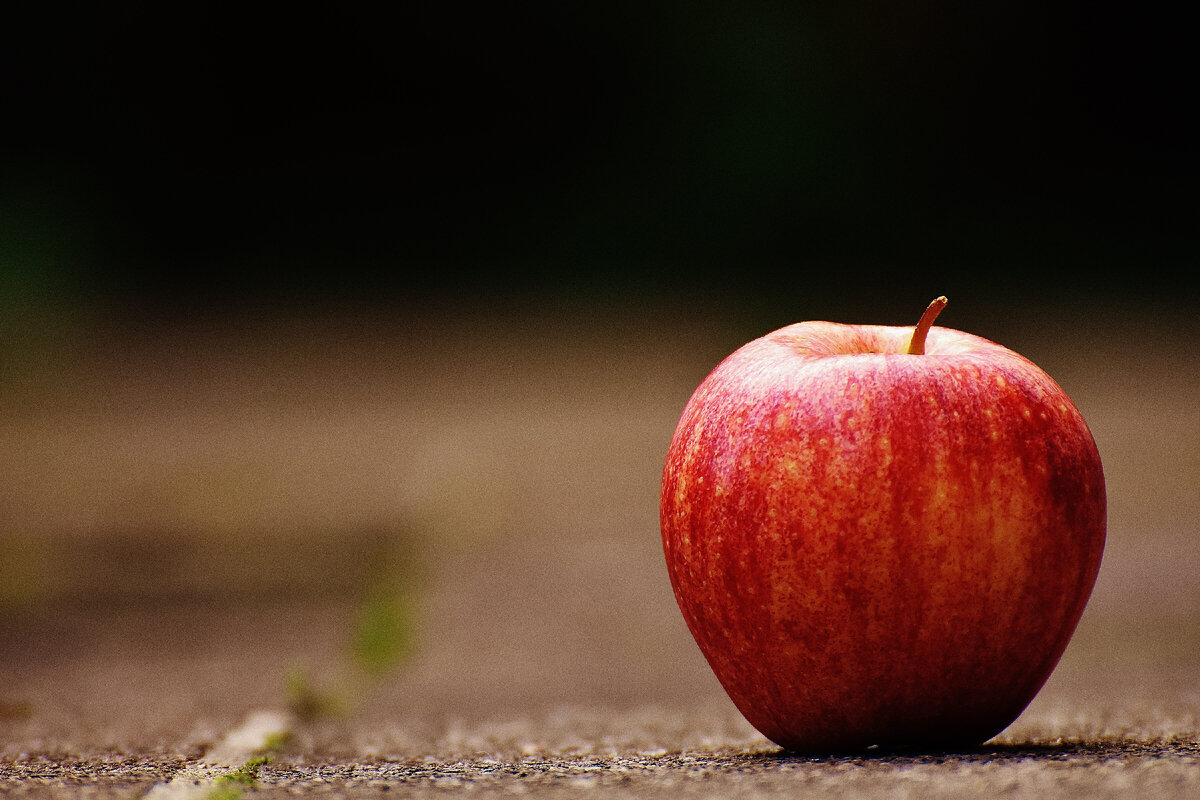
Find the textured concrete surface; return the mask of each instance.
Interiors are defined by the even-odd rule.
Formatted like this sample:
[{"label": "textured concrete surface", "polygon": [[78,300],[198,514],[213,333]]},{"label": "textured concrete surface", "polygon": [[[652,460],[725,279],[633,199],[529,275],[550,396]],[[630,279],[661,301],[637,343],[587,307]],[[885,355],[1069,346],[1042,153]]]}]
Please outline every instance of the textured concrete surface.
[{"label": "textured concrete surface", "polygon": [[[46,352],[4,383],[0,406],[0,795],[138,797],[190,766],[254,709],[287,707],[290,677],[303,670],[314,693],[341,693],[341,706],[296,725],[255,774],[256,795],[434,793],[457,787],[485,796],[576,794],[585,787],[618,794],[747,797],[801,792],[844,797],[1186,797],[1200,793],[1200,543],[1195,520],[1200,517],[1200,366],[1180,342],[1195,341],[1197,322],[1186,316],[1119,320],[1101,310],[975,330],[1032,357],[1063,384],[1091,424],[1105,461],[1110,501],[1109,544],[1093,600],[1059,668],[1022,717],[994,742],[976,752],[800,759],[781,754],[743,722],[709,672],[674,606],[658,546],[656,495],[662,454],[684,401],[709,368],[756,329],[702,325],[695,316],[591,308],[566,314],[543,308],[489,316],[444,309],[388,318],[343,316],[170,329],[105,324],[41,345]],[[415,596],[415,650],[395,672],[358,684],[347,645],[373,564],[399,562]],[[972,330],[969,318],[946,318],[946,324]]]}]

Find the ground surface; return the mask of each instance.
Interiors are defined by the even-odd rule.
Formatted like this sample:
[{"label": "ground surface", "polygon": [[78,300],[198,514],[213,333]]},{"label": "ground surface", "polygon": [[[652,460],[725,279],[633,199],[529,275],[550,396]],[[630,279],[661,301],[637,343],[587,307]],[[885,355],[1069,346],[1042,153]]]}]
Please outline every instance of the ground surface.
[{"label": "ground surface", "polygon": [[[91,323],[29,345],[34,354],[4,376],[0,439],[0,795],[134,797],[180,784],[252,712],[336,695],[337,707],[311,705],[248,783],[220,785],[271,797],[302,788],[315,794],[441,793],[453,787],[485,795],[573,796],[585,787],[626,794],[684,797],[810,793],[846,797],[1185,797],[1200,794],[1200,491],[1200,366],[1175,341],[1196,341],[1196,322],[1181,316],[1110,323],[1103,314],[1039,315],[1036,324],[976,330],[1033,357],[1063,384],[1089,420],[1105,461],[1110,501],[1110,540],[1093,600],[1059,668],[1027,711],[994,742],[974,752],[807,759],[782,755],[744,723],[711,676],[675,609],[658,548],[656,497],[661,458],[682,405],[708,368],[757,329],[700,324],[697,316],[591,308],[564,314],[542,308],[489,314],[429,308],[391,316],[308,316],[234,325],[146,326]],[[380,563],[391,564],[414,632],[409,655],[376,680],[361,681],[349,647]]]}]

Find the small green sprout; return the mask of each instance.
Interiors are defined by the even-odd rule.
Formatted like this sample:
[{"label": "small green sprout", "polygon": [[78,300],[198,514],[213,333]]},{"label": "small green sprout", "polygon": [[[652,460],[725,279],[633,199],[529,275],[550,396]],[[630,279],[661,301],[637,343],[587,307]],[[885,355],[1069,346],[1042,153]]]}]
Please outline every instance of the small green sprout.
[{"label": "small green sprout", "polygon": [[419,550],[406,540],[407,546],[398,546],[393,537],[388,543],[370,553],[355,617],[349,632],[347,659],[338,689],[328,690],[315,687],[302,667],[293,668],[286,677],[285,686],[288,708],[299,719],[305,721],[347,713],[365,702],[367,694],[384,678],[412,656],[417,641],[419,584]]},{"label": "small green sprout", "polygon": [[252,757],[242,766],[217,778],[214,786],[206,795],[206,800],[237,800],[242,797],[245,790],[256,786],[259,768],[270,761],[270,757],[264,754]]},{"label": "small green sprout", "polygon": [[404,589],[382,584],[372,588],[360,610],[351,645],[351,651],[355,662],[362,671],[372,676],[379,677],[397,667],[413,651],[415,626],[415,612],[412,599]]}]

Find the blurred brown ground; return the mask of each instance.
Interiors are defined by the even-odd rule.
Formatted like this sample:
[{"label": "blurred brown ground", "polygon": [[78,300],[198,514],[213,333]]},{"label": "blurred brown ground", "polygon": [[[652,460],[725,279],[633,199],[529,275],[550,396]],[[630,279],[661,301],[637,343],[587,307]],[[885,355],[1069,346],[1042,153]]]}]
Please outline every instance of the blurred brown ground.
[{"label": "blurred brown ground", "polygon": [[[12,778],[0,788],[33,795],[35,786],[11,776],[43,773],[52,787],[79,779],[103,795],[150,785],[199,755],[251,709],[284,705],[288,672],[303,667],[316,687],[340,685],[356,603],[372,562],[389,555],[408,563],[419,595],[415,654],[348,716],[330,716],[301,726],[273,766],[277,778],[351,785],[343,766],[357,764],[359,789],[395,778],[388,764],[433,764],[453,778],[455,763],[500,792],[520,781],[512,765],[598,762],[614,770],[626,759],[621,788],[703,788],[680,780],[697,769],[766,792],[776,779],[867,794],[946,796],[983,789],[1099,796],[1132,787],[1148,798],[1200,787],[1197,745],[1200,734],[1200,360],[1194,354],[1200,323],[1187,313],[1027,309],[974,326],[965,309],[944,322],[993,338],[1035,360],[1062,384],[1089,420],[1106,466],[1110,537],[1097,588],[1072,645],[1043,692],[999,741],[1010,755],[939,764],[882,762],[849,776],[845,762],[761,762],[774,751],[733,710],[688,635],[672,599],[658,541],[657,495],[662,456],[684,402],[709,369],[736,346],[765,331],[712,305],[668,310],[540,305],[505,308],[430,307],[378,312],[266,314],[255,320],[176,324],[86,320],[32,345],[8,366],[0,400],[0,763]],[[550,795],[568,783],[527,784]],[[1073,759],[1087,762],[1084,772],[1061,771]]]}]

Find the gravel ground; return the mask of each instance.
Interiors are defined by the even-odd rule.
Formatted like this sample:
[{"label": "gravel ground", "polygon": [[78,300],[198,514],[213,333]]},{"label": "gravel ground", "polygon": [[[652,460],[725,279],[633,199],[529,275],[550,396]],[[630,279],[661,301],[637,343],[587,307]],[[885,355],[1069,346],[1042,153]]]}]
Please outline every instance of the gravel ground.
[{"label": "gravel ground", "polygon": [[[808,792],[823,797],[955,798],[964,796],[1181,798],[1194,796],[1200,764],[1200,744],[1194,739],[1139,740],[1127,736],[1081,741],[996,743],[969,753],[887,754],[822,759],[794,757],[758,743],[667,752],[606,746],[590,754],[536,752],[513,758],[482,756],[449,760],[431,755],[415,760],[356,759],[303,764],[284,757],[259,768],[254,784],[245,791],[255,796],[391,796],[397,790],[407,796],[441,796],[450,788],[476,796],[574,797],[584,790],[636,796],[705,797],[757,797]],[[0,787],[7,797],[58,797],[65,791],[81,797],[139,797],[186,766],[181,758],[126,756],[83,759],[32,758],[0,765]],[[544,734],[533,720],[504,726],[509,736],[520,729],[534,738]],[[584,726],[574,732],[585,737],[599,732]],[[625,722],[621,718],[607,715],[608,724]]]},{"label": "gravel ground", "polygon": [[[997,740],[976,752],[800,759],[781,754],[743,722],[709,672],[673,605],[657,538],[656,492],[662,454],[687,394],[718,359],[755,331],[701,327],[681,316],[594,309],[570,318],[544,311],[519,319],[426,313],[401,319],[323,318],[206,329],[108,327],[47,353],[0,398],[0,734],[0,796],[138,797],[189,768],[254,709],[288,707],[301,670],[314,697],[340,694],[341,706],[300,722],[242,789],[250,795],[379,793],[571,796],[585,789],[643,796],[752,796],[804,792],[835,797],[1184,797],[1200,795],[1200,542],[1194,521],[1200,517],[1200,368],[1173,342],[1197,339],[1193,319],[1123,320],[1116,332],[1097,315],[1041,319],[1035,330],[979,330],[1040,362],[1074,397],[1097,434],[1110,488],[1110,540],[1096,592],[1063,662],[1025,714]],[[382,562],[400,565],[415,627],[412,653],[395,671],[363,683],[348,648],[372,571]]]}]

